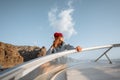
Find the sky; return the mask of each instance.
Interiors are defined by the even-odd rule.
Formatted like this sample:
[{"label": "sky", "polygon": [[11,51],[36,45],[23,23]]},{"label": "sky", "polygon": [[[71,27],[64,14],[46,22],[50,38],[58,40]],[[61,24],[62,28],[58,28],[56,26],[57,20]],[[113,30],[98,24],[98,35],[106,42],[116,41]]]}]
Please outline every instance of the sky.
[{"label": "sky", "polygon": [[[54,39],[52,35],[56,32],[62,32],[64,36],[65,42],[74,46],[78,46],[79,44],[82,48],[111,44],[120,43],[120,0],[0,0],[0,41],[2,42],[11,44],[16,45],[24,45],[37,46],[41,47],[44,46],[48,49],[51,45]],[[113,58],[120,58],[120,49],[118,48],[114,50],[113,50],[110,55]],[[88,58],[93,56],[95,55],[89,56],[92,54],[87,54],[80,57],[84,58]],[[95,57],[98,56],[97,54]]]}]

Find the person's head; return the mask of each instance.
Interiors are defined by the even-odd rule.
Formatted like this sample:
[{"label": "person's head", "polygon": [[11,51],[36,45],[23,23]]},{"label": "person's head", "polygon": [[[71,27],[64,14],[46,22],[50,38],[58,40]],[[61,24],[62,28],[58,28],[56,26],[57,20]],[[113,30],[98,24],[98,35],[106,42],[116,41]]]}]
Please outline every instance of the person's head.
[{"label": "person's head", "polygon": [[54,34],[54,38],[55,40],[60,39],[58,40],[64,41],[63,34],[59,32],[55,32]]},{"label": "person's head", "polygon": [[62,33],[56,32],[55,34],[54,32],[54,37],[55,41],[54,39],[54,44],[58,46],[63,43],[64,40],[63,35]]}]

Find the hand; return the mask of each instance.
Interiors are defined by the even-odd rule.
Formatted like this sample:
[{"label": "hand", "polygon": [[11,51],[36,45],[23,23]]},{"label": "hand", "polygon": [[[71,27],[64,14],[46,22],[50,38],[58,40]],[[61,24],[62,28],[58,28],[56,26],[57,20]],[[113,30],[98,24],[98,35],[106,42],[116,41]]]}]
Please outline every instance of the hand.
[{"label": "hand", "polygon": [[82,48],[79,46],[77,46],[76,49],[78,52],[82,51]]}]

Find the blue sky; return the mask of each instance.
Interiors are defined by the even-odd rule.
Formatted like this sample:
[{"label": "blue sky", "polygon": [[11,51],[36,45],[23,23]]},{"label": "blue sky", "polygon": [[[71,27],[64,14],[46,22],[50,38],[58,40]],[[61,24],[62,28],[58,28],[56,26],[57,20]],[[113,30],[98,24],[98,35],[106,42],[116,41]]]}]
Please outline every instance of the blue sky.
[{"label": "blue sky", "polygon": [[[44,46],[48,49],[52,43],[53,39],[53,34],[58,31],[62,32],[65,36],[65,42],[71,44],[75,46],[79,45],[82,47],[89,47],[93,46],[109,44],[120,43],[120,0],[0,0],[0,41],[16,45],[29,45],[34,46],[32,45],[40,46],[38,47]],[[113,57],[119,57],[120,59],[119,49],[116,49],[119,51],[115,52],[118,55]]]}]

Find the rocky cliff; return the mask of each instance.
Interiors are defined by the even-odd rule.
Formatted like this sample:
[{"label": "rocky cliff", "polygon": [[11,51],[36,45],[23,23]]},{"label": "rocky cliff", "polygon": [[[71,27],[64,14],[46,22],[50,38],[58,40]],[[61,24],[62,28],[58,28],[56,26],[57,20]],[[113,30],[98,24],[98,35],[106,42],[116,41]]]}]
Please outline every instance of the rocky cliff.
[{"label": "rocky cliff", "polygon": [[0,69],[3,68],[10,68],[22,63],[26,61],[28,61],[35,58],[46,55],[46,48],[44,47],[41,48],[36,46],[16,46],[14,45],[1,42],[0,43]]},{"label": "rocky cliff", "polygon": [[14,66],[23,62],[23,58],[18,52],[16,47],[10,44],[7,44],[0,42],[0,64],[1,68],[9,68]]},{"label": "rocky cliff", "polygon": [[46,48],[44,47],[41,48],[36,46],[16,46],[19,53],[23,58],[25,63],[27,61],[28,61],[32,59],[34,59],[38,57],[45,56],[46,54]]}]

